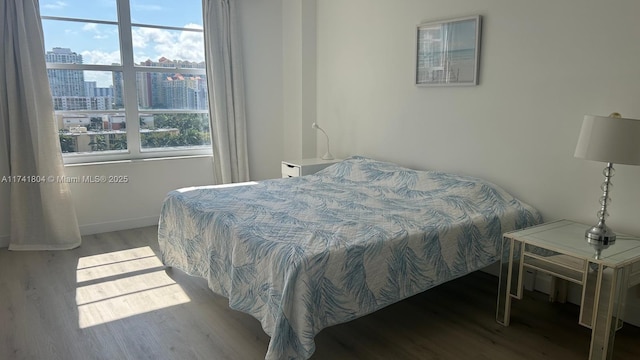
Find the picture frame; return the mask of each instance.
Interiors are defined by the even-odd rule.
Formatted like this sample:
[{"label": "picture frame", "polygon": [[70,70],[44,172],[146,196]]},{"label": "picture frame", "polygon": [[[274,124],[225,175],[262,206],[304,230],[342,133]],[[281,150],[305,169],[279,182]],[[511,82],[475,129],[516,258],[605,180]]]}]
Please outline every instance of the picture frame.
[{"label": "picture frame", "polygon": [[478,85],[481,36],[481,26],[482,18],[479,14],[474,16],[464,17],[440,21],[423,22],[417,26],[416,35],[416,50],[415,85],[420,86],[473,86]]}]

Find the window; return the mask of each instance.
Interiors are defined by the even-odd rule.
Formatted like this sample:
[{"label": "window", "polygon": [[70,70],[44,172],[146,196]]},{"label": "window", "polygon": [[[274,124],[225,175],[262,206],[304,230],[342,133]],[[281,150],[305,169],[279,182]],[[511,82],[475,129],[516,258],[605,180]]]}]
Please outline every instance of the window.
[{"label": "window", "polygon": [[46,64],[62,151],[66,163],[72,163],[201,154],[211,154],[208,107],[208,91],[205,69],[201,0],[103,0],[97,1],[75,0],[40,0],[40,9],[44,35]]}]

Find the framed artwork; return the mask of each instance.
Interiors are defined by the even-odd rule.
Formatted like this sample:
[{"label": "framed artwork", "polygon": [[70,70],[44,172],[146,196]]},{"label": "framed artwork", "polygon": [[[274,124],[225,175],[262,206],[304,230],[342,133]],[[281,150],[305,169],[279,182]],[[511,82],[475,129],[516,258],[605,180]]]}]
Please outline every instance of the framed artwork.
[{"label": "framed artwork", "polygon": [[478,84],[478,77],[481,30],[481,15],[441,21],[425,22],[417,26],[417,44],[415,82],[417,86],[473,86]]}]

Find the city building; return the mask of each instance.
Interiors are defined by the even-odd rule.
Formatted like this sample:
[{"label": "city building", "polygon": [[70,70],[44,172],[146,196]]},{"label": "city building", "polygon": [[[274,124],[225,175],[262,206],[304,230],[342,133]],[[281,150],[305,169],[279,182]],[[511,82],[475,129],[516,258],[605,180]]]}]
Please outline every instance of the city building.
[{"label": "city building", "polygon": [[[54,105],[54,110],[108,110],[112,109],[114,104],[113,97],[113,88],[98,88],[96,81],[84,81],[84,71],[80,70],[60,69],[48,69],[47,72]],[[47,63],[82,64],[83,62],[82,55],[72,51],[68,48],[62,48],[56,47],[46,52],[45,56]]]},{"label": "city building", "polygon": [[[207,109],[207,88],[206,79],[202,77],[185,75],[178,72],[174,73],[158,72],[139,72],[136,76],[138,102],[141,109],[178,109],[201,110]],[[205,67],[204,62],[175,61],[162,57],[157,61],[147,60],[139,63],[139,66],[150,67],[159,67],[180,69],[201,68]],[[122,88],[114,86],[114,94],[116,106],[121,103],[122,93],[121,95]],[[114,75],[114,85],[116,85],[116,80]]]},{"label": "city building", "polygon": [[[86,96],[86,91],[84,77],[84,72],[80,70],[54,69],[48,69],[47,72],[51,90],[53,96]],[[68,48],[64,48],[54,47],[51,51],[47,51],[45,55],[46,62],[52,63],[83,64],[82,55],[73,52]]]}]

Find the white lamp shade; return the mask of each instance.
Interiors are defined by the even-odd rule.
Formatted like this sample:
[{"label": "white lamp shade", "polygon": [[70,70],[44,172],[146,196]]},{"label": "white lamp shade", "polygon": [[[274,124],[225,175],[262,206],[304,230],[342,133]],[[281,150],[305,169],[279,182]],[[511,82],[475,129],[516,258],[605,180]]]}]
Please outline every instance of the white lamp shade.
[{"label": "white lamp shade", "polygon": [[640,165],[640,120],[630,119],[618,117],[607,117],[586,115],[584,118],[574,157],[617,164]]}]

